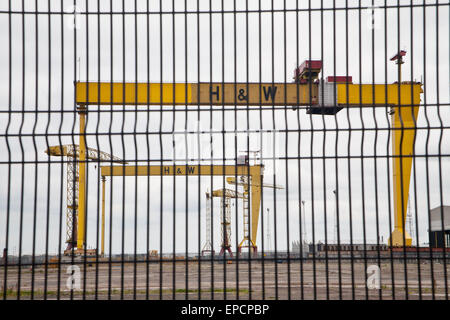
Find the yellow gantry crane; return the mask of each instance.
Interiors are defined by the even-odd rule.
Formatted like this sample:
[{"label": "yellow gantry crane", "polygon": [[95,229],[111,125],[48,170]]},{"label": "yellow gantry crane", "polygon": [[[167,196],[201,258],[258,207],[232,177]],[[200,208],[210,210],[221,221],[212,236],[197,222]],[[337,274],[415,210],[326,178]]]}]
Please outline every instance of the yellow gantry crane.
[{"label": "yellow gantry crane", "polygon": [[[250,196],[252,229],[252,239],[256,239],[261,197],[261,186],[263,178],[263,165],[206,165],[185,164],[181,165],[135,165],[119,166],[102,166],[100,173],[102,177],[127,176],[159,176],[163,177],[172,176],[219,176],[223,177],[238,176],[249,176],[252,182],[252,187],[249,191]],[[213,196],[220,196],[222,191],[218,190]],[[203,248],[207,251],[213,251],[208,248]]]},{"label": "yellow gantry crane", "polygon": [[[81,149],[78,145],[68,144],[69,145],[53,146],[48,148],[45,152],[50,156],[67,157],[67,198],[66,221],[66,241],[67,245],[65,253],[70,254],[72,249],[73,248],[77,247],[77,241],[78,227],[80,223],[80,218],[82,218],[81,222],[81,226],[85,225],[84,214],[79,217],[79,202],[80,196],[85,194],[78,192],[81,185],[79,170],[81,164],[80,160],[81,156]],[[126,163],[119,158],[98,150],[91,148],[86,148],[84,159],[92,160],[98,162],[109,162]],[[104,255],[105,215],[104,217],[105,182],[105,178],[102,176],[102,245],[101,254]]]},{"label": "yellow gantry crane", "polygon": [[[243,186],[244,190],[243,197],[243,238],[238,247],[238,253],[240,253],[243,248],[247,248],[252,249],[255,254],[257,249],[255,238],[250,238],[250,227],[249,204],[248,200],[249,190],[253,187],[263,187],[279,189],[283,189],[283,187],[275,185],[269,184],[259,184],[253,183],[249,180],[247,176],[240,176],[238,181],[233,177],[227,177],[226,179],[227,183],[240,186]],[[254,227],[252,224],[252,228]]]},{"label": "yellow gantry crane", "polygon": [[[395,246],[411,246],[412,240],[405,230],[405,221],[408,196],[417,117],[420,104],[420,95],[423,91],[421,82],[398,82],[390,84],[353,84],[350,77],[328,77],[326,81],[319,81],[318,76],[322,67],[322,62],[317,60],[307,60],[296,70],[294,83],[141,83],[75,82],[76,98],[80,119],[79,209],[77,244],[78,248],[84,248],[86,175],[85,170],[86,151],[85,136],[85,118],[89,105],[121,105],[149,105],[197,105],[221,106],[228,105],[247,106],[251,105],[262,106],[291,106],[295,109],[299,106],[307,106],[307,114],[334,115],[344,108],[383,106],[391,108],[391,120],[393,167],[394,229],[388,242]],[[262,179],[261,165],[250,166],[228,165],[186,165],[148,166],[122,166],[118,167],[106,166],[101,167],[102,176],[139,175],[202,175],[243,176],[250,175],[249,193],[251,198],[251,234],[249,240],[255,245],[259,217]],[[394,60],[400,61],[404,55],[400,52]],[[195,168],[192,172],[187,171],[188,167]]]}]

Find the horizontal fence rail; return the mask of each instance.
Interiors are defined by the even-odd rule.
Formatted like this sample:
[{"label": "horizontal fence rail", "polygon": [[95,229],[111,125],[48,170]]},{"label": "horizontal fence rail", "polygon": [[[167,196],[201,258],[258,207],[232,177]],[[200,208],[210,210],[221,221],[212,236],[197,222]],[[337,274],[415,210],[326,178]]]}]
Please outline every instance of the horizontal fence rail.
[{"label": "horizontal fence rail", "polygon": [[18,1],[0,2],[0,202],[0,300],[83,300],[90,299],[184,300],[448,300],[450,261],[450,104],[449,1],[351,0],[250,0]]}]

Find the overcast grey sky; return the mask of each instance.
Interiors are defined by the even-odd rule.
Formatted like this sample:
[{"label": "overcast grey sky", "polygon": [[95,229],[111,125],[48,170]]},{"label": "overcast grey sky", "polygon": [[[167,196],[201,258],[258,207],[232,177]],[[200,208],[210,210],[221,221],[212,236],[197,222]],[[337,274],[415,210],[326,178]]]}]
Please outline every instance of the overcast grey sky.
[{"label": "overcast grey sky", "polygon": [[[305,59],[323,59],[323,76],[351,74],[354,83],[391,83],[397,80],[397,67],[389,58],[400,49],[408,51],[402,73],[402,80],[424,82],[424,91],[417,123],[416,158],[411,181],[411,211],[418,214],[419,243],[427,242],[428,208],[450,204],[450,134],[447,128],[450,124],[449,67],[449,2],[421,1],[398,2],[402,9],[393,8],[397,1],[374,1],[374,12],[370,9],[372,1],[354,1],[348,1],[349,11],[343,10],[346,1],[335,1],[338,10],[332,11],[333,1],[322,1],[326,10],[320,11],[320,1],[311,1],[313,10],[308,11],[308,1],[286,1],[286,13],[283,1],[274,1],[274,12],[270,1],[236,0],[236,11],[251,10],[233,15],[233,1],[211,1],[213,11],[221,11],[223,2],[225,13],[171,14],[173,1],[148,2],[150,14],[146,14],[148,1],[127,1],[123,17],[122,1],[88,1],[76,1],[77,23],[73,26],[73,1],[50,1],[50,15],[47,1],[37,1],[41,14],[36,15],[35,1],[11,1],[11,11],[26,11],[26,14],[8,14],[8,0],[0,4],[0,112],[0,248],[6,245],[7,202],[9,197],[9,249],[19,251],[19,230],[21,213],[23,217],[22,253],[27,254],[32,251],[34,216],[36,220],[36,253],[44,253],[48,223],[48,246],[51,253],[57,252],[59,224],[62,217],[62,241],[65,241],[66,168],[57,162],[48,166],[44,150],[50,145],[78,143],[79,122],[74,112],[74,80],[89,81],[216,82],[291,82],[294,68]],[[390,121],[384,108],[345,109],[334,116],[309,116],[304,108],[297,111],[265,108],[260,115],[259,107],[254,111],[223,111],[220,107],[211,113],[204,107],[201,112],[144,112],[122,112],[121,106],[92,107],[88,116],[87,131],[87,145],[123,158],[142,160],[178,159],[177,164],[183,163],[186,152],[194,158],[234,158],[236,151],[261,149],[265,166],[265,182],[283,185],[284,190],[265,189],[263,194],[264,236],[267,232],[267,207],[276,230],[270,230],[272,243],[276,233],[278,250],[286,250],[288,233],[290,241],[299,239],[299,203],[305,200],[307,239],[312,237],[311,215],[314,207],[316,240],[325,241],[324,221],[327,216],[328,239],[332,241],[336,203],[332,190],[338,190],[341,241],[349,241],[351,212],[354,242],[363,242],[363,212],[368,242],[377,241],[376,223],[378,215],[380,235],[385,241],[389,235],[389,208],[393,208],[388,186],[392,192],[389,134]],[[122,213],[125,213],[125,252],[134,252],[135,215],[137,219],[138,252],[145,252],[147,231],[150,236],[150,249],[160,249],[160,233],[162,229],[164,253],[173,251],[173,219],[175,215],[176,252],[184,252],[187,231],[189,252],[198,251],[198,226],[200,218],[202,247],[205,239],[205,191],[224,187],[222,178],[190,177],[164,178],[162,190],[159,176],[107,180],[107,247],[109,252],[109,225],[112,218],[113,253],[122,252]],[[99,198],[98,168],[90,163],[88,170],[88,247],[96,247]],[[242,202],[238,201],[238,220],[233,206],[233,249],[242,238]],[[219,250],[219,225],[220,199],[214,199],[214,249]],[[185,1],[175,0],[175,11],[185,11]],[[197,11],[197,1],[187,0],[187,11]],[[210,11],[210,1],[199,1],[201,11]],[[199,128],[214,134],[181,134]],[[281,132],[259,136],[260,129]],[[102,14],[84,14],[98,11],[97,2]],[[256,244],[262,245],[260,231]],[[164,216],[161,228],[160,210]],[[428,163],[423,156],[427,151]]]}]

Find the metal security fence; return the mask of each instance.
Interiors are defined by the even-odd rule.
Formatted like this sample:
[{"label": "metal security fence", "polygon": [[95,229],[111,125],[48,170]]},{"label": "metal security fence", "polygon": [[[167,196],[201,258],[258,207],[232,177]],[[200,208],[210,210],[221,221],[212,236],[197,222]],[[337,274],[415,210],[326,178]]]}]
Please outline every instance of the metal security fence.
[{"label": "metal security fence", "polygon": [[447,1],[241,0],[228,1],[182,0],[86,1],[10,1],[0,2],[0,177],[0,246],[3,250],[0,268],[0,299],[191,299],[271,300],[300,299],[447,299],[450,247],[450,136],[449,5]]}]

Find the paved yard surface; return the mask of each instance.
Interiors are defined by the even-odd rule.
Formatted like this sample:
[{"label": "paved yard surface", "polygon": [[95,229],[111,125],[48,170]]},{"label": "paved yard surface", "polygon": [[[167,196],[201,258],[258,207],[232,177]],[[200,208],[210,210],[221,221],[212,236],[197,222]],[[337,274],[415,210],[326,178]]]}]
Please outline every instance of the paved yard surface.
[{"label": "paved yard surface", "polygon": [[[21,267],[19,284],[19,267],[7,267],[7,299],[17,299],[20,284],[20,299],[31,299],[34,290],[34,299],[43,299],[45,289],[47,292],[47,299],[56,299],[59,285],[60,299],[225,299],[372,299],[405,299],[407,294],[409,299],[446,299],[445,281],[446,277],[443,263],[433,262],[433,270],[429,262],[410,262],[405,266],[404,262],[380,263],[381,289],[368,289],[366,285],[367,277],[365,270],[373,263],[349,262],[344,260],[340,265],[335,261],[326,263],[317,261],[281,263],[255,261],[226,264],[208,261],[194,262],[177,261],[158,263],[125,263],[122,269],[121,263],[110,263],[93,264],[85,268],[79,264],[81,279],[81,290],[70,291],[66,286],[70,276],[67,272],[68,265],[61,265],[61,269],[48,267],[47,276],[44,266],[35,267],[34,276],[29,266]],[[0,267],[0,292],[3,299],[4,267]],[[450,275],[450,266],[447,264],[447,276]]]}]

